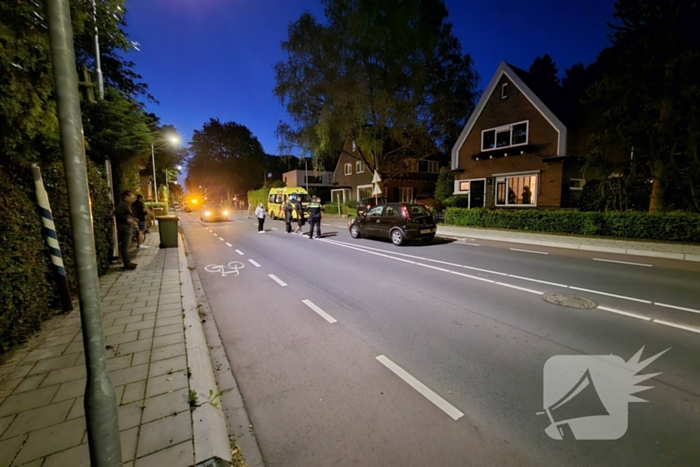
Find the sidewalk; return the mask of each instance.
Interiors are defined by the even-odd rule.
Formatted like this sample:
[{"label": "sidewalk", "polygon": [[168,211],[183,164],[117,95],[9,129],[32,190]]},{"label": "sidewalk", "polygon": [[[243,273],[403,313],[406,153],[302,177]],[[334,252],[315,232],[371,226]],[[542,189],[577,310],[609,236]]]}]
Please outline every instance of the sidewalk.
[{"label": "sidewalk", "polygon": [[562,248],[641,256],[662,258],[700,262],[700,246],[668,243],[659,243],[643,241],[602,239],[590,237],[581,237],[549,234],[475,228],[439,225],[437,231],[437,235],[445,237],[479,239]]},{"label": "sidewalk", "polygon": [[[193,285],[188,271],[181,237],[178,248],[160,249],[157,230],[146,238],[149,248],[132,252],[132,261],[138,263],[138,268],[130,272],[115,268],[99,279],[105,341],[110,377],[116,391],[123,463],[130,467],[155,466],[230,465],[232,455],[222,409],[216,398],[218,393],[203,331],[197,312]],[[46,322],[41,331],[22,346],[5,355],[0,363],[0,467],[29,466],[35,467],[90,466],[83,402],[86,379],[79,309]]]}]

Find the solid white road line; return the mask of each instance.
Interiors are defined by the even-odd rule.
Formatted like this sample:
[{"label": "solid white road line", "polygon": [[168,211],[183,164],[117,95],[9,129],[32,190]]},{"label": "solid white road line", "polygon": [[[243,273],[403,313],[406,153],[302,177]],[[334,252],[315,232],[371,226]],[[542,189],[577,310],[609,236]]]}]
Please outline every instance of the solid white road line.
[{"label": "solid white road line", "polygon": [[452,418],[456,421],[465,415],[422,383],[384,355],[376,356],[377,360],[407,383]]},{"label": "solid white road line", "polygon": [[461,242],[455,242],[460,245],[475,246],[477,247],[481,245],[475,243]]},{"label": "solid white road line", "polygon": [[227,242],[226,245],[230,247],[234,246],[233,245]]},{"label": "solid white road line", "polygon": [[653,322],[659,324],[679,329],[681,329],[700,334],[700,328],[688,326],[686,326],[662,320],[654,319]]},{"label": "solid white road line", "polygon": [[700,310],[689,308],[671,305],[657,302],[654,302],[654,306],[655,305],[663,307],[668,308],[700,314]]},{"label": "solid white road line", "polygon": [[273,280],[279,284],[280,286],[285,287],[288,285],[274,275],[272,274],[267,275]]},{"label": "solid white road line", "polygon": [[239,255],[243,255],[245,254],[241,251],[237,249],[235,250]]},{"label": "solid white road line", "polygon": [[557,283],[546,281],[535,279],[514,275],[509,274],[508,277],[528,281],[544,284],[549,285],[565,288],[567,288],[570,286],[566,285]]},{"label": "solid white road line", "polygon": [[337,322],[334,318],[324,311],[319,307],[309,300],[306,299],[301,301],[331,324]]},{"label": "solid white road line", "polygon": [[652,267],[652,265],[650,264],[638,263],[622,261],[605,259],[597,258],[593,258],[594,261],[606,262],[613,263],[629,265],[632,265],[646,267]]},{"label": "solid white road line", "polygon": [[496,282],[497,285],[499,285],[511,288],[518,290],[527,292],[535,294],[542,295],[545,293],[543,292],[516,286],[509,284],[500,282]]},{"label": "solid white road line", "polygon": [[632,313],[619,310],[602,306],[598,306],[597,308],[601,310],[607,311],[613,313],[622,315],[638,319],[645,321],[649,321],[652,319],[650,318],[645,316]]},{"label": "solid white road line", "polygon": [[511,251],[515,251],[522,252],[538,254],[544,255],[548,255],[550,253],[546,252],[539,251],[520,249],[514,248],[510,248]]},{"label": "solid white road line", "polygon": [[260,264],[259,264],[255,261],[251,259],[247,260],[256,267],[261,267]]},{"label": "solid white road line", "polygon": [[604,292],[588,289],[581,288],[573,286],[568,287],[573,290],[577,290],[607,296],[638,302],[641,303],[650,304],[653,302],[646,300],[638,299],[636,298],[619,295]]}]

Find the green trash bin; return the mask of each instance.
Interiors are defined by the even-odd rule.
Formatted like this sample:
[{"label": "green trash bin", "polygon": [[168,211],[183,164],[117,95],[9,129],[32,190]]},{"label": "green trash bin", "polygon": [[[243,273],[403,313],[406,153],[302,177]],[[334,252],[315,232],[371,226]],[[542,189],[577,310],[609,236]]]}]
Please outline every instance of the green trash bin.
[{"label": "green trash bin", "polygon": [[171,216],[160,216],[156,217],[159,226],[160,242],[160,248],[178,248],[178,222],[180,218],[177,216],[173,215]]}]

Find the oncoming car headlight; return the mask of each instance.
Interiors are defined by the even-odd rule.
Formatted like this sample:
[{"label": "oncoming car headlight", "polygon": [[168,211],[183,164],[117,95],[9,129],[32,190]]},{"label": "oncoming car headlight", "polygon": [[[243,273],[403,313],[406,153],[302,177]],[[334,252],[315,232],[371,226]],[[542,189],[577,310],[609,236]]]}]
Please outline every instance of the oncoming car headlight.
[{"label": "oncoming car headlight", "polygon": [[221,213],[225,216],[228,216],[228,211],[224,210],[226,211],[224,211]]},{"label": "oncoming car headlight", "polygon": [[211,212],[210,211],[206,211],[205,214],[205,216],[210,216],[211,214]]}]

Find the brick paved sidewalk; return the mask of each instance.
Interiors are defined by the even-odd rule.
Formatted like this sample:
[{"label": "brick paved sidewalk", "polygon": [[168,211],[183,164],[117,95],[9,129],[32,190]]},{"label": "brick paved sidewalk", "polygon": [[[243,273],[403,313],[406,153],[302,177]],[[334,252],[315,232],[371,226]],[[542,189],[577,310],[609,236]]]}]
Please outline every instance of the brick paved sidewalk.
[{"label": "brick paved sidewalk", "polygon": [[[99,280],[108,367],[117,398],[123,462],[125,466],[189,466],[195,463],[192,411],[188,402],[190,383],[186,352],[179,258],[179,248],[160,249],[157,231],[147,236],[148,249],[134,250],[131,258],[139,267],[132,271],[113,269]],[[28,466],[37,467],[72,466],[90,466],[83,403],[86,378],[79,310],[67,314],[48,321],[39,333],[23,346],[7,355],[0,364],[0,467]]]}]

